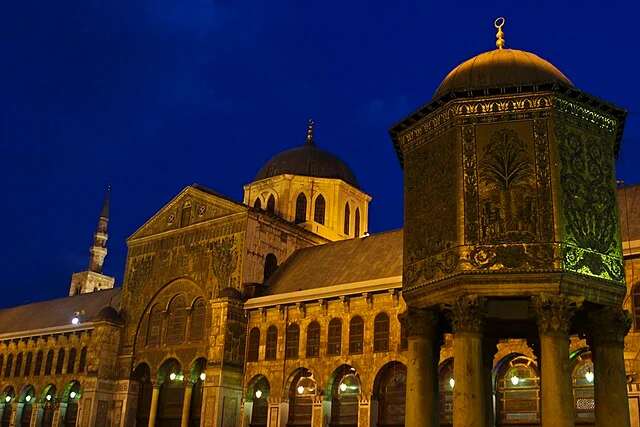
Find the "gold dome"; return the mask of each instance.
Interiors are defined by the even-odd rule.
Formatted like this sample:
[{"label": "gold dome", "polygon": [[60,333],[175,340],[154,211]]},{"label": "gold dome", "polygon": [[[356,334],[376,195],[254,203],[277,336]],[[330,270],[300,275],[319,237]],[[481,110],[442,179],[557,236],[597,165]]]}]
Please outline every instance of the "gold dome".
[{"label": "gold dome", "polygon": [[442,82],[434,94],[433,99],[437,99],[451,91],[461,91],[475,89],[483,89],[549,83],[559,83],[569,86],[573,86],[570,80],[559,70],[549,62],[532,53],[513,49],[496,49],[476,56],[464,62],[452,70]]}]

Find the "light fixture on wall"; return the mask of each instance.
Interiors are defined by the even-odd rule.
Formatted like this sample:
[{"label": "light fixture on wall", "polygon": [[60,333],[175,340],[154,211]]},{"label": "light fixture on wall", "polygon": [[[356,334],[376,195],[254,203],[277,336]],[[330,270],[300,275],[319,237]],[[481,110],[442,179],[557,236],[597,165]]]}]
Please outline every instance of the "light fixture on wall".
[{"label": "light fixture on wall", "polygon": [[27,395],[25,398],[25,400],[28,404],[31,401],[32,397],[31,395]]},{"label": "light fixture on wall", "polygon": [[47,401],[51,401],[52,397],[50,394],[47,394],[45,397],[45,398]]},{"label": "light fixture on wall", "polygon": [[172,372],[173,373],[170,373],[169,378],[172,382],[173,381],[177,378],[177,374]]},{"label": "light fixture on wall", "polygon": [[316,382],[311,373],[307,371],[307,375],[302,376],[299,380],[297,384],[296,390],[299,396],[311,396],[316,394]]},{"label": "light fixture on wall", "polygon": [[516,375],[515,375],[511,377],[510,380],[512,384],[512,385],[517,386],[519,384],[520,380],[520,378]]},{"label": "light fixture on wall", "polygon": [[73,399],[77,396],[77,393],[75,391],[71,391],[69,395],[70,398]]},{"label": "light fixture on wall", "polygon": [[11,396],[7,395],[5,398],[5,402],[9,403],[11,400]]},{"label": "light fixture on wall", "polygon": [[201,381],[205,381],[206,377],[206,373],[205,372],[201,372],[199,377]]},{"label": "light fixture on wall", "polygon": [[452,389],[453,389],[455,385],[455,381],[453,377],[451,377],[449,381],[449,384]]},{"label": "light fixture on wall", "polygon": [[360,392],[360,381],[354,368],[350,368],[348,373],[342,377],[338,389],[338,393],[340,397],[344,394],[356,394]]},{"label": "light fixture on wall", "polygon": [[590,383],[592,383],[594,379],[594,373],[591,371],[587,371],[585,375],[585,379]]},{"label": "light fixture on wall", "polygon": [[263,393],[262,392],[259,388],[255,393],[255,397],[258,399],[260,399]]}]

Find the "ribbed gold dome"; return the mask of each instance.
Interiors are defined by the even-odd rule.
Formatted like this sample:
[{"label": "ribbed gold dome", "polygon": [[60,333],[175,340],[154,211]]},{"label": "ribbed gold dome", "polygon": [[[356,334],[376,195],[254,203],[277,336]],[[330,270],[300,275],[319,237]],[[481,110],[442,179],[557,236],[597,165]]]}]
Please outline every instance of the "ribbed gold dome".
[{"label": "ribbed gold dome", "polygon": [[457,91],[546,83],[559,83],[569,86],[573,86],[570,80],[559,70],[549,62],[532,53],[513,49],[496,49],[476,56],[464,62],[452,70],[442,82],[432,98],[436,99],[452,91]]}]

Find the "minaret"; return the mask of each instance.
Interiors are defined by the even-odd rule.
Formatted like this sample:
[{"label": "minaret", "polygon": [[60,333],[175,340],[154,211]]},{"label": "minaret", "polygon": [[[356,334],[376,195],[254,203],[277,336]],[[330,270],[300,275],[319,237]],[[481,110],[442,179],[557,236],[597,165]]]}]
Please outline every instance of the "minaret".
[{"label": "minaret", "polygon": [[114,287],[115,278],[108,276],[102,274],[102,268],[107,252],[106,243],[108,239],[107,226],[109,219],[110,187],[109,185],[103,206],[99,217],[97,230],[94,234],[94,241],[90,251],[90,260],[88,270],[73,274],[69,294],[70,296]]}]

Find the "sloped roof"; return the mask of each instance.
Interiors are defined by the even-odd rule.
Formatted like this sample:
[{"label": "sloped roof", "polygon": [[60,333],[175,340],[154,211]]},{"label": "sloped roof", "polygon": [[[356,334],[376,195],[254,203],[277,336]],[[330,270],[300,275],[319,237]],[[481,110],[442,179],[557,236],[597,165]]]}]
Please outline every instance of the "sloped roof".
[{"label": "sloped roof", "polygon": [[84,312],[84,321],[90,321],[92,317],[98,314],[103,307],[110,306],[120,310],[121,288],[116,288],[92,292],[74,296],[18,306],[0,310],[0,334],[18,333],[23,331],[27,331],[58,327],[69,326],[75,312]]},{"label": "sloped roof", "polygon": [[618,188],[618,199],[620,211],[621,223],[621,236],[623,241],[629,241],[640,240],[640,184],[635,184]]},{"label": "sloped roof", "polygon": [[272,295],[318,288],[397,276],[402,274],[403,241],[402,236],[402,228],[365,237],[346,240],[300,249],[285,261],[268,281],[262,290],[261,295]]}]

